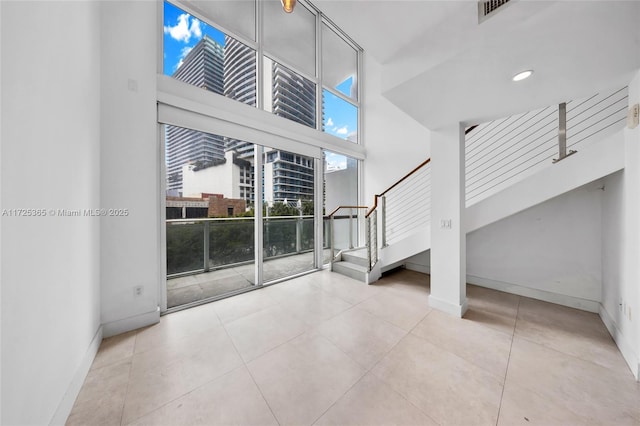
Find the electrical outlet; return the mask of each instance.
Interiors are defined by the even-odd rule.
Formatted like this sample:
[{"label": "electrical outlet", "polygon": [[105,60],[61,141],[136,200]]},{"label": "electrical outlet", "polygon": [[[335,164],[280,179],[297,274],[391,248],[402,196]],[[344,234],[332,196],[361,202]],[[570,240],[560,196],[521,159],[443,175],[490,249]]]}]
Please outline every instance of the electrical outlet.
[{"label": "electrical outlet", "polygon": [[144,287],[141,285],[134,287],[134,297],[138,297],[142,296],[142,295],[144,291]]}]

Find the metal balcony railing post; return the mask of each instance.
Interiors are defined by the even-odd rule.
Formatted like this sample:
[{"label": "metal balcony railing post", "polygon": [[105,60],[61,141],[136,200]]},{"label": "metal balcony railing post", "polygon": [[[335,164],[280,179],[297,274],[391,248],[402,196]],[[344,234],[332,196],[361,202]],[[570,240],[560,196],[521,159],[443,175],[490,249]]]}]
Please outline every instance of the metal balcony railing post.
[{"label": "metal balcony railing post", "polygon": [[300,217],[296,219],[296,252],[299,253],[302,251],[302,228],[303,226],[301,217]]},{"label": "metal balcony railing post", "polygon": [[204,272],[208,272],[210,269],[210,264],[209,266],[210,260],[209,246],[210,230],[210,222],[205,219],[203,228],[204,230],[204,245],[203,250],[204,256],[203,254],[204,260]]}]

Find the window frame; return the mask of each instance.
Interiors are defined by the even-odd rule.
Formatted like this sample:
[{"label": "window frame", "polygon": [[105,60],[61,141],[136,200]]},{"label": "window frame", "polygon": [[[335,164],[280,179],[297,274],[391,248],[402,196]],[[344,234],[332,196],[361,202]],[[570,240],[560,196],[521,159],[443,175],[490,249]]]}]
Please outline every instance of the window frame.
[{"label": "window frame", "polygon": [[[322,117],[323,89],[357,108],[357,145],[363,145],[363,118],[362,110],[363,49],[347,35],[314,5],[306,0],[298,0],[299,4],[315,15],[316,24],[315,47],[315,61],[316,75],[312,76],[274,54],[270,52],[265,52],[263,45],[264,37],[263,12],[264,3],[259,0],[254,0],[255,4],[255,32],[256,40],[252,40],[217,23],[214,19],[204,15],[201,11],[190,6],[189,2],[184,0],[162,0],[162,6],[158,8],[158,18],[160,33],[158,52],[158,75],[164,75],[163,70],[164,43],[163,39],[164,29],[164,3],[167,2],[191,15],[206,24],[211,26],[242,43],[256,52],[256,109],[265,110],[264,99],[264,91],[272,89],[265,87],[265,57],[287,68],[315,84],[316,94],[315,129],[322,133],[323,121]],[[347,44],[354,49],[357,55],[356,83],[357,87],[357,99],[352,99],[339,91],[323,83],[322,74],[322,28],[324,24]]]}]

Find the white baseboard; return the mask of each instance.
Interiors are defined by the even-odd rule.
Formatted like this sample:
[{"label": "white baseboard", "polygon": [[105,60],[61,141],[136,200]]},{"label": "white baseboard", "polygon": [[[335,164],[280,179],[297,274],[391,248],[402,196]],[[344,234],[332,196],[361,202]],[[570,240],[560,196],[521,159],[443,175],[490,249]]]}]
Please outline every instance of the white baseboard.
[{"label": "white baseboard", "polygon": [[624,358],[632,372],[636,380],[640,381],[639,373],[640,371],[640,359],[626,339],[623,333],[618,329],[614,319],[604,307],[602,304],[600,304],[599,315],[610,334],[614,340]]},{"label": "white baseboard", "polygon": [[516,284],[498,281],[470,275],[467,275],[467,283],[496,290],[519,295],[582,310],[595,313],[599,313],[600,302],[546,291],[523,286]]},{"label": "white baseboard", "polygon": [[409,262],[405,262],[405,268],[407,269],[426,274],[430,274],[430,265],[425,265]]},{"label": "white baseboard", "polygon": [[160,310],[159,307],[154,311],[150,312],[119,320],[103,324],[103,334],[105,338],[109,337],[158,323],[160,320]]},{"label": "white baseboard", "polygon": [[74,404],[97,353],[103,338],[103,327],[100,326],[94,336],[81,362],[72,379],[49,425],[64,425],[72,409]]},{"label": "white baseboard", "polygon": [[429,295],[428,303],[431,308],[436,309],[457,317],[460,318],[464,315],[467,309],[467,303],[466,298],[462,305],[453,304],[448,301]]}]

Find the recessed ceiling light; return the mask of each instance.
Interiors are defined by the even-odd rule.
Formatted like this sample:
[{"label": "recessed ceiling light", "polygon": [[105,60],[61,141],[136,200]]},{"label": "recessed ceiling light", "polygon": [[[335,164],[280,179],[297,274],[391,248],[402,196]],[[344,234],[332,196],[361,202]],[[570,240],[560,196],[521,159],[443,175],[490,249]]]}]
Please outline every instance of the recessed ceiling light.
[{"label": "recessed ceiling light", "polygon": [[512,80],[516,82],[519,81],[523,80],[529,77],[533,74],[533,70],[527,70],[519,73],[514,76],[513,76]]}]

